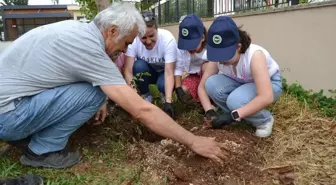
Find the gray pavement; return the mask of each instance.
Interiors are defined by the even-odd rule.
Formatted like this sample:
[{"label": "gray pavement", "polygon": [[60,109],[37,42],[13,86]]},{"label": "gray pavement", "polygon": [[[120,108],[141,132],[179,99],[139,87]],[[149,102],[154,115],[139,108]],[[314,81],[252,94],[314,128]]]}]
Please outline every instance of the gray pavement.
[{"label": "gray pavement", "polygon": [[0,53],[6,49],[12,42],[10,41],[5,41],[7,42],[0,41]]}]

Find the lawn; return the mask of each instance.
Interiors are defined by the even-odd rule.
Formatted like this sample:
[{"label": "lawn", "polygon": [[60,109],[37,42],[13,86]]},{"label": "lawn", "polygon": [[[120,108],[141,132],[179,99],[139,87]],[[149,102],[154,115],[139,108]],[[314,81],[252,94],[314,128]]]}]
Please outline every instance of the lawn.
[{"label": "lawn", "polygon": [[[44,169],[38,169],[22,166],[19,162],[19,152],[12,149],[0,157],[0,177],[13,177],[30,173],[38,174],[43,176],[47,185],[73,185],[87,184],[132,185],[148,184],[152,185],[159,184],[213,185],[224,184],[228,185],[243,184],[282,184],[313,185],[317,184],[330,185],[336,184],[336,125],[335,114],[330,114],[326,116],[319,111],[309,108],[309,104],[294,97],[292,93],[285,92],[275,104],[270,107],[276,119],[273,133],[271,137],[262,140],[252,135],[253,128],[245,123],[238,124],[219,130],[201,130],[203,115],[200,105],[193,103],[189,105],[173,104],[179,113],[177,121],[182,126],[198,135],[211,136],[226,144],[227,161],[221,166],[201,157],[172,141],[157,136],[131,117],[120,108],[114,107],[108,120],[103,126],[94,126],[87,124],[75,133],[70,140],[71,147],[78,149],[82,152],[83,158],[81,162],[71,168],[62,170]],[[157,95],[154,102],[160,106],[159,99]]]}]

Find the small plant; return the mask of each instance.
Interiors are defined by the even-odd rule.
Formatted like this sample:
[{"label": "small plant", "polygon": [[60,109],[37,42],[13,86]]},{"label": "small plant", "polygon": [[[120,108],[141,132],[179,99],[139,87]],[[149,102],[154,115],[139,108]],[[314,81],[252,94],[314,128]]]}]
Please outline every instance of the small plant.
[{"label": "small plant", "polygon": [[139,80],[140,81],[144,81],[143,76],[150,76],[152,75],[148,72],[143,72],[145,73],[138,73],[134,76],[133,77],[132,82],[131,80],[131,85],[136,88],[137,92],[139,93],[140,91],[138,87]]},{"label": "small plant", "polygon": [[[335,117],[336,115],[336,97],[334,96],[327,97],[323,94],[323,90],[322,89],[318,92],[314,92],[311,90],[305,90],[300,84],[296,83],[294,83],[290,85],[287,84],[287,80],[283,78],[283,90],[288,93],[296,97],[299,101],[307,103],[307,104],[310,108],[314,108],[318,110],[323,114],[330,117]],[[335,88],[334,90],[329,90],[329,92],[333,94],[336,93],[336,92]]]}]

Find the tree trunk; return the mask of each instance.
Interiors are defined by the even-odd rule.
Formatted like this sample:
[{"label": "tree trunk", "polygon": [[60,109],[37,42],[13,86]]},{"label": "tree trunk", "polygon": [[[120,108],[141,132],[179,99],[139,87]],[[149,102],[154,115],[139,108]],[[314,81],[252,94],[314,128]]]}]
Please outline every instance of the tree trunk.
[{"label": "tree trunk", "polygon": [[108,0],[95,0],[97,6],[98,12],[99,12],[106,8],[110,5],[110,1]]}]

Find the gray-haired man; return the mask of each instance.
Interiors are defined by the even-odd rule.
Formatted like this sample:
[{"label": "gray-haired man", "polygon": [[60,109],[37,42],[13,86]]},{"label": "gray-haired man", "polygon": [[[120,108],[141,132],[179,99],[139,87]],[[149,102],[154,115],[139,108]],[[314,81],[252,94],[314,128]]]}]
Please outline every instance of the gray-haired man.
[{"label": "gray-haired man", "polygon": [[192,150],[201,155],[219,161],[223,156],[219,143],[215,142],[212,138],[198,137],[187,131],[174,122],[170,117],[158,108],[142,99],[132,88],[128,86],[116,66],[110,59],[119,52],[126,52],[127,47],[137,35],[144,35],[146,27],[143,18],[133,5],[125,3],[115,3],[102,11],[89,23],[82,23],[71,20],[38,27],[26,33],[16,40],[0,57],[0,139],[8,141],[15,141],[28,138],[29,144],[20,160],[22,164],[37,167],[65,168],[76,164],[80,159],[80,154],[76,152],[70,152],[65,149],[69,136],[95,114],[104,122],[106,114],[106,95],[115,102],[158,134],[172,139],[187,146]]}]

